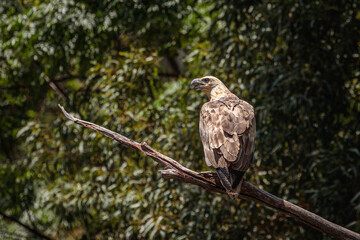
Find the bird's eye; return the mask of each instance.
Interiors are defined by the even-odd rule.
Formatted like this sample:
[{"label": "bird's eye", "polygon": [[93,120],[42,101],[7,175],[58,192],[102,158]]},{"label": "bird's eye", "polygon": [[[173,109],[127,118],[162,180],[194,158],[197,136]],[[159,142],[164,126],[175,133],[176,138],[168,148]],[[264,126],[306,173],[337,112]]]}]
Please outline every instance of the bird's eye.
[{"label": "bird's eye", "polygon": [[211,80],[209,78],[205,78],[201,80],[204,82],[207,83]]}]

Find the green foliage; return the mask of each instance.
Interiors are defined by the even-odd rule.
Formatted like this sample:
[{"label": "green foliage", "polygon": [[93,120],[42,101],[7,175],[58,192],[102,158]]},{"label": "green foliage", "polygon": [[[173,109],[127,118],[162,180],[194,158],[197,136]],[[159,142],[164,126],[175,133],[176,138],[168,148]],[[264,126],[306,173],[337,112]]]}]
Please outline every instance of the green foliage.
[{"label": "green foliage", "polygon": [[[234,239],[324,239],[328,237],[252,202],[236,201],[203,190],[191,185],[162,179],[157,171],[159,167],[152,160],[125,148],[99,134],[65,120],[56,105],[60,103],[83,119],[99,124],[135,140],[143,141],[188,167],[199,171],[206,170],[198,130],[198,114],[205,97],[189,90],[190,79],[207,74],[219,76],[234,93],[256,106],[257,127],[256,162],[247,175],[249,181],[274,194],[307,208],[332,221],[360,232],[360,162],[359,143],[360,95],[359,68],[360,10],[358,2],[318,1],[313,2],[289,1],[276,3],[245,1],[128,1],[71,1],[49,0],[45,1],[6,1],[0,4],[0,210],[54,238],[67,239]],[[26,239],[32,236],[20,227],[1,220],[0,236],[12,236]]]}]

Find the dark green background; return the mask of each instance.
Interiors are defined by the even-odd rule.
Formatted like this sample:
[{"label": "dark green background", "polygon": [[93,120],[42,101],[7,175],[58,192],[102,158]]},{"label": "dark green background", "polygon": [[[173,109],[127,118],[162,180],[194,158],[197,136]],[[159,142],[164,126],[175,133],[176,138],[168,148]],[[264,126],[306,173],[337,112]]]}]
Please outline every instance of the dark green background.
[{"label": "dark green background", "polygon": [[[150,159],[126,149],[108,138],[67,121],[56,106],[59,102],[78,117],[101,125],[138,141],[145,141],[154,148],[195,170],[206,170],[198,129],[198,117],[201,105],[207,100],[205,96],[189,89],[190,80],[209,74],[217,76],[238,96],[254,105],[257,119],[256,160],[246,175],[249,181],[271,193],[308,209],[329,220],[355,231],[360,232],[360,129],[359,125],[360,113],[360,5],[358,1],[213,1],[132,1],[110,0],[99,1],[71,0],[10,0],[0,2],[0,211],[9,215],[55,239],[329,239],[329,237],[256,203],[231,199],[225,195],[210,193],[192,185],[162,179],[158,172],[159,166]],[[0,218],[0,239],[37,239],[18,225]],[[51,86],[58,85],[55,92]]]}]

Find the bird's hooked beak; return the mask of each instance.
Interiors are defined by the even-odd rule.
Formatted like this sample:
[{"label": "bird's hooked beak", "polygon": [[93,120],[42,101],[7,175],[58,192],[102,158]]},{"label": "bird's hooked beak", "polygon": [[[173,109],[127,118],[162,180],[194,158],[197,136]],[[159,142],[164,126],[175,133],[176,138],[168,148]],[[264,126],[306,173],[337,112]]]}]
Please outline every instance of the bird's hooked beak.
[{"label": "bird's hooked beak", "polygon": [[205,84],[205,83],[200,80],[202,79],[196,79],[192,80],[190,87],[196,90],[198,90],[202,89]]}]

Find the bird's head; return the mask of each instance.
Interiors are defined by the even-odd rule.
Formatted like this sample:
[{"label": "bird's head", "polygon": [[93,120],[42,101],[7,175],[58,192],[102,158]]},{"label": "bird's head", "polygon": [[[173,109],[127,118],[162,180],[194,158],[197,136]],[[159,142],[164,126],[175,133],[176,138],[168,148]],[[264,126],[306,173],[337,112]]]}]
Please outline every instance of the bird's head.
[{"label": "bird's head", "polygon": [[192,80],[191,85],[190,85],[193,89],[202,91],[211,99],[217,98],[221,96],[218,95],[221,94],[222,95],[228,91],[229,91],[225,85],[217,78],[213,76],[204,76],[206,77],[199,78]]},{"label": "bird's head", "polygon": [[198,78],[194,79],[191,83],[191,87],[196,90],[208,91],[212,89],[219,85],[223,85],[223,84],[218,78],[211,76],[204,76],[206,77]]}]

